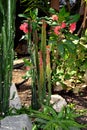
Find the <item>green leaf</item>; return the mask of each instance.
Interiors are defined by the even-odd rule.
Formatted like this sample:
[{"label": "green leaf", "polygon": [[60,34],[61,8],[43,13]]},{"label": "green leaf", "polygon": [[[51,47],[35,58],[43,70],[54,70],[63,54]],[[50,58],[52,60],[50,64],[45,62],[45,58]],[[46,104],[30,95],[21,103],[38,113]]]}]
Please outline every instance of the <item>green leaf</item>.
[{"label": "green leaf", "polygon": [[64,6],[63,8],[61,8],[58,14],[59,20],[60,22],[65,21],[65,19],[69,17],[70,13],[68,11],[67,13],[65,7]]},{"label": "green leaf", "polygon": [[68,50],[70,51],[75,50],[76,47],[74,43],[70,40],[66,40],[65,44]]},{"label": "green leaf", "polygon": [[60,119],[61,120],[64,116],[64,107],[58,114],[58,119]]},{"label": "green leaf", "polygon": [[65,125],[69,128],[70,127],[82,128],[86,127],[83,125],[78,123],[74,120],[62,120],[62,122],[61,120],[62,124],[67,124]]},{"label": "green leaf", "polygon": [[47,109],[48,113],[51,113],[51,116],[55,118],[56,119],[57,118],[57,114],[55,110],[51,107],[47,106],[44,107]]},{"label": "green leaf", "polygon": [[51,120],[52,117],[48,116],[50,115],[45,114],[42,112],[43,113],[36,111],[32,111],[35,113],[31,116],[36,117],[46,120]]},{"label": "green leaf", "polygon": [[53,120],[55,119],[52,120],[48,122],[47,123],[44,128],[45,129],[49,129],[51,126],[52,124],[53,129],[54,129],[59,126],[58,125],[57,122],[56,124],[57,120]]},{"label": "green leaf", "polygon": [[31,62],[29,61],[30,60],[25,58],[23,59],[25,66],[31,66]]},{"label": "green leaf", "polygon": [[37,125],[33,125],[33,126],[32,130],[38,130]]},{"label": "green leaf", "polygon": [[54,14],[57,12],[52,8],[50,8],[49,11],[49,13]]},{"label": "green leaf", "polygon": [[80,16],[79,14],[75,14],[77,15],[72,15],[68,18],[71,20],[68,20],[67,24],[68,22],[68,24],[76,22],[79,20]]},{"label": "green leaf", "polygon": [[30,18],[25,14],[18,14],[19,17],[22,17],[28,19],[26,18]]},{"label": "green leaf", "polygon": [[86,59],[82,66],[80,66],[81,68],[79,69],[83,70],[86,70],[87,68],[87,61]]},{"label": "green leaf", "polygon": [[59,44],[58,45],[58,51],[61,56],[64,57],[65,52],[64,47],[65,46],[61,43]]}]

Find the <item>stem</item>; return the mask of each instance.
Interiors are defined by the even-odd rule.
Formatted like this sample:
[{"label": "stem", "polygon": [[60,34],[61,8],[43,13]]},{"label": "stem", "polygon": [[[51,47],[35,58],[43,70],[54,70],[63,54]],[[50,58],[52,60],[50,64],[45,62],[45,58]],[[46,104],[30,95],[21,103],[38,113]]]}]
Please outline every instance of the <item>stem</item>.
[{"label": "stem", "polygon": [[45,20],[43,20],[42,27],[42,31],[41,44],[42,57],[43,61],[43,70],[44,82],[43,80],[44,83],[42,89],[42,96],[43,100],[46,99],[46,25]]},{"label": "stem", "polygon": [[9,107],[9,103],[10,89],[12,78],[13,61],[13,53],[14,37],[14,23],[15,19],[14,19],[15,14],[15,10],[16,2],[15,0],[6,0],[4,4],[2,0],[0,6],[3,7],[3,11],[2,16],[3,14],[3,19],[1,19],[3,24],[1,33],[2,39],[0,37],[0,60],[1,58],[0,63],[0,113],[1,115],[6,114],[7,110],[8,112]]}]

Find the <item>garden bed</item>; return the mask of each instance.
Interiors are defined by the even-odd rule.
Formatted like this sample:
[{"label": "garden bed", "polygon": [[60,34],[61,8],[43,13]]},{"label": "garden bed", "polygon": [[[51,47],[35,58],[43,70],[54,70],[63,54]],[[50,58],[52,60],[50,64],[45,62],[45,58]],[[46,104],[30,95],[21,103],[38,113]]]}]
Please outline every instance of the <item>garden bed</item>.
[{"label": "garden bed", "polygon": [[[24,65],[23,63],[21,66],[21,58],[20,60],[19,58],[18,63],[16,61],[16,64],[19,64],[18,66],[13,69],[13,82],[16,84],[18,92],[22,105],[26,106],[30,106],[31,102],[31,79],[25,80],[21,77],[24,76],[26,72],[27,71],[25,66]],[[71,91],[67,91],[63,90],[59,91],[56,91],[55,94],[58,94],[65,98],[65,100],[69,103],[73,103],[75,104],[75,108],[78,110],[86,110],[87,108],[87,87],[83,88],[82,88],[79,93],[74,93]],[[78,119],[79,122],[85,124],[87,124],[87,115],[83,116],[80,116],[82,117]],[[83,84],[83,83],[79,85],[81,86],[85,85]],[[83,129],[86,130],[87,130],[87,129]],[[68,87],[68,84],[67,85]]]}]

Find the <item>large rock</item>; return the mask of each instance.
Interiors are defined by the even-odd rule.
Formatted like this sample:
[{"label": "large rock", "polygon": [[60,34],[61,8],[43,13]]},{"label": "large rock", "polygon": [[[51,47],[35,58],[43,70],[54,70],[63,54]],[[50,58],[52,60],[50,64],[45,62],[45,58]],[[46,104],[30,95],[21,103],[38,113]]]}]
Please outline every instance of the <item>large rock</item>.
[{"label": "large rock", "polygon": [[80,130],[80,128],[72,127],[70,127],[70,130]]},{"label": "large rock", "polygon": [[55,85],[54,87],[53,85],[53,91],[55,92],[63,90],[63,87],[61,83],[57,81]]},{"label": "large rock", "polygon": [[18,94],[15,84],[13,83],[10,88],[10,96],[9,107],[19,109],[21,108],[21,102],[19,97]]},{"label": "large rock", "polygon": [[51,98],[50,103],[53,104],[53,108],[58,112],[60,112],[63,107],[67,105],[67,103],[64,98],[59,95],[55,94],[56,95],[51,95]]},{"label": "large rock", "polygon": [[0,130],[32,130],[32,125],[31,121],[28,116],[27,114],[21,114],[23,115],[12,116],[8,116],[1,120],[0,126]]}]

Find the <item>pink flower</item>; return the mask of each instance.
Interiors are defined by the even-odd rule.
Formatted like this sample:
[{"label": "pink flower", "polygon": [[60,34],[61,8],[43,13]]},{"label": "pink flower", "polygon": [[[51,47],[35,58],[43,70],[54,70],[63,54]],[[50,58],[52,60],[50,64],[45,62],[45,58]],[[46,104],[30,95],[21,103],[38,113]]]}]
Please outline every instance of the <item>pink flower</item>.
[{"label": "pink flower", "polygon": [[64,22],[62,22],[61,27],[62,29],[66,27],[66,23]]},{"label": "pink flower", "polygon": [[61,26],[56,26],[54,29],[54,33],[57,35],[61,34],[60,33]]},{"label": "pink flower", "polygon": [[71,23],[69,27],[69,30],[72,34],[76,29],[76,22],[72,23]]},{"label": "pink flower", "polygon": [[53,21],[57,21],[58,20],[58,16],[56,15],[52,15],[52,19]]},{"label": "pink flower", "polygon": [[20,28],[20,31],[21,29],[24,33],[28,33],[28,23],[24,23],[22,24],[21,24],[19,28]]}]

